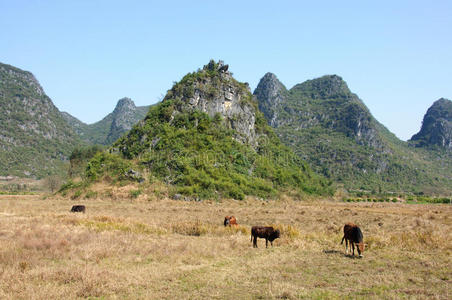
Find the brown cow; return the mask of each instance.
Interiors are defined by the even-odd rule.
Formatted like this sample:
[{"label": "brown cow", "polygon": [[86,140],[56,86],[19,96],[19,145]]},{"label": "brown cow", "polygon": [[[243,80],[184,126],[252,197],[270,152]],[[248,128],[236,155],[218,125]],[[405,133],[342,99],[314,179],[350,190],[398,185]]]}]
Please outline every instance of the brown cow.
[{"label": "brown cow", "polygon": [[85,213],[86,208],[85,205],[74,205],[73,207],[72,205],[71,212],[81,212]]},{"label": "brown cow", "polygon": [[346,242],[346,247],[345,252],[347,255],[349,244],[350,242],[350,250],[353,254],[352,255],[354,256],[355,243],[357,244],[357,248],[359,256],[360,257],[364,256],[362,254],[364,251],[365,245],[363,242],[363,236],[362,232],[358,226],[356,224],[352,223],[346,223],[344,226],[344,235],[342,239],[341,243],[342,245],[345,238]]},{"label": "brown cow", "polygon": [[266,242],[266,248],[268,248],[268,241],[270,241],[272,247],[272,243],[275,239],[280,237],[280,231],[277,229],[276,231],[273,227],[257,226],[253,226],[251,229],[251,241],[253,241],[253,247],[257,248],[257,238],[265,238]]},{"label": "brown cow", "polygon": [[236,218],[233,216],[226,216],[224,220],[224,226],[234,226],[232,225],[236,226],[238,225],[237,222]]}]

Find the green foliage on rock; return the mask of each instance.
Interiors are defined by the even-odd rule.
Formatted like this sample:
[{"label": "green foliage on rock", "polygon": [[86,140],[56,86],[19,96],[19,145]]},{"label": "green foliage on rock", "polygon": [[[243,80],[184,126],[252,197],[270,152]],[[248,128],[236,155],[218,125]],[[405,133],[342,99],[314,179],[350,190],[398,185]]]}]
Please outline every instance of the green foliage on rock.
[{"label": "green foliage on rock", "polygon": [[130,161],[124,159],[117,155],[106,152],[99,152],[87,163],[85,174],[85,178],[90,182],[99,181],[97,180],[104,179],[107,175],[109,180],[118,181],[124,180],[128,180],[131,178],[126,174],[132,169],[133,165]]},{"label": "green foliage on rock", "polygon": [[80,176],[84,174],[86,167],[88,163],[94,156],[96,154],[103,151],[102,147],[98,145],[93,145],[95,146],[79,147],[75,148],[72,152],[69,158],[70,162],[69,175],[71,178]]}]

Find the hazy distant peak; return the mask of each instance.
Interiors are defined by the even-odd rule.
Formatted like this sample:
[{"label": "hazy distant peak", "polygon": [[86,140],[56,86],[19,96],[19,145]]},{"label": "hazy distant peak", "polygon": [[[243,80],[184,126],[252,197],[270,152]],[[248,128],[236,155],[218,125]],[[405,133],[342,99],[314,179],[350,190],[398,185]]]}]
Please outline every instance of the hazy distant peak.
[{"label": "hazy distant peak", "polygon": [[131,110],[135,110],[136,108],[135,104],[133,100],[127,97],[125,97],[120,99],[119,99],[113,113],[117,113],[123,111]]},{"label": "hazy distant peak", "polygon": [[275,126],[278,118],[277,108],[280,103],[285,101],[287,94],[287,90],[285,86],[280,82],[276,75],[268,71],[262,78],[259,82],[254,92],[254,95],[258,100],[259,109],[263,112],[268,121],[269,125]]}]

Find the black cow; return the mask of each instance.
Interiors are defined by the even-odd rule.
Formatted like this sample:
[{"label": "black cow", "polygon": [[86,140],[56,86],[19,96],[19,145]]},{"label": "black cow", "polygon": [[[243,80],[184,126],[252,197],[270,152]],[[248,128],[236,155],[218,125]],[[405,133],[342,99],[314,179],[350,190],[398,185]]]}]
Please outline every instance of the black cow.
[{"label": "black cow", "polygon": [[81,212],[85,213],[86,208],[85,205],[74,205],[73,207],[72,205],[71,212]]},{"label": "black cow", "polygon": [[272,243],[275,239],[280,237],[280,232],[277,228],[276,231],[273,227],[257,226],[253,226],[251,229],[251,241],[253,241],[253,247],[257,248],[257,238],[265,238],[266,242],[266,248],[268,248],[268,241],[270,241],[272,247]]}]

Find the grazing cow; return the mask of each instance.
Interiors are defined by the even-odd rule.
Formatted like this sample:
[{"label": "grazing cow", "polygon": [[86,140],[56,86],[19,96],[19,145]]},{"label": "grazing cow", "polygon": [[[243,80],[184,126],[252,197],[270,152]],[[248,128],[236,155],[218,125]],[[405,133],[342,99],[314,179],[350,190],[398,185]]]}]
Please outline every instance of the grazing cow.
[{"label": "grazing cow", "polygon": [[85,205],[74,205],[73,207],[72,205],[71,212],[81,212],[85,213],[86,208]]},{"label": "grazing cow", "polygon": [[224,220],[224,226],[234,226],[232,225],[236,226],[238,225],[237,222],[236,218],[233,216],[226,216]]},{"label": "grazing cow", "polygon": [[257,226],[253,226],[251,229],[251,241],[253,241],[253,247],[257,249],[257,238],[265,238],[266,242],[266,248],[268,248],[268,241],[270,241],[272,247],[272,243],[275,239],[280,237],[280,232],[278,229],[276,230],[272,227]]},{"label": "grazing cow", "polygon": [[356,224],[352,223],[347,223],[344,227],[344,235],[342,239],[341,243],[342,245],[345,238],[346,242],[346,247],[345,252],[347,255],[349,244],[350,242],[350,250],[353,254],[352,255],[354,256],[355,243],[357,244],[357,248],[359,256],[360,257],[364,256],[362,254],[364,251],[365,245],[363,242],[363,236],[362,232],[358,226]]}]

